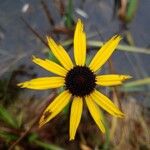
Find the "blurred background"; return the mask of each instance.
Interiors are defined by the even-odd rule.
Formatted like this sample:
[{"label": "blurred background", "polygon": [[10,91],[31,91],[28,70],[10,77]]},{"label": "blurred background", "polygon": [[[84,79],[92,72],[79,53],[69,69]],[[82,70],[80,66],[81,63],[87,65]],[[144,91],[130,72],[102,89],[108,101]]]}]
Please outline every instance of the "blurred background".
[{"label": "blurred background", "polygon": [[[40,150],[44,149],[49,150],[94,150],[149,150],[150,148],[150,95],[150,69],[149,65],[150,61],[150,32],[149,28],[150,22],[150,13],[149,15],[150,4],[150,0],[59,0],[0,0],[0,149],[5,150],[25,150],[27,149]],[[61,90],[53,90],[37,91],[25,89],[21,89],[16,86],[17,83],[37,77],[50,75],[51,74],[32,63],[32,54],[41,58],[48,58],[57,62],[57,60],[49,50],[47,45],[46,36],[51,36],[57,41],[62,44],[72,57],[72,42],[75,24],[78,18],[81,18],[84,23],[84,27],[87,34],[88,61],[90,61],[101,45],[112,36],[119,33],[123,36],[123,40],[118,47],[118,49],[104,66],[100,73],[104,74],[109,73],[127,74],[133,76],[133,79],[118,87],[105,88],[99,89],[109,96],[115,104],[119,106],[126,115],[126,119],[120,119],[114,118],[104,112],[106,122],[106,134],[101,133],[90,116],[85,105],[83,116],[77,132],[76,139],[70,142],[68,137],[69,117],[69,108],[66,109],[54,119],[42,128],[38,128],[38,121],[44,108],[48,105]]]}]

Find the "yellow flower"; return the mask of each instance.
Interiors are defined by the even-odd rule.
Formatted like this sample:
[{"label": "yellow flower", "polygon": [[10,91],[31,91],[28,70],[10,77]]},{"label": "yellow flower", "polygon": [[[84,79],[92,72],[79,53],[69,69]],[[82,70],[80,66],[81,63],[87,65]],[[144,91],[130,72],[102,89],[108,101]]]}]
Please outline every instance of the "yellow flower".
[{"label": "yellow flower", "polygon": [[52,52],[59,61],[61,65],[58,64],[52,61],[47,59],[43,60],[39,58],[33,57],[33,62],[47,70],[57,75],[58,76],[52,77],[44,77],[35,79],[17,84],[23,88],[27,88],[31,89],[42,90],[64,87],[65,89],[61,94],[57,96],[54,100],[45,110],[39,122],[39,126],[41,127],[53,118],[59,113],[60,113],[65,106],[71,101],[72,102],[71,106],[70,119],[70,131],[69,129],[70,140],[74,139],[80,121],[83,108],[83,101],[85,100],[90,113],[100,130],[104,133],[105,131],[104,123],[101,115],[99,106],[109,113],[113,116],[118,117],[123,117],[124,115],[118,108],[118,107],[114,105],[110,99],[98,91],[96,90],[96,86],[109,86],[120,85],[125,80],[131,77],[127,75],[119,75],[115,74],[105,75],[97,75],[96,73],[108,59],[112,54],[116,48],[122,37],[118,35],[113,36],[109,41],[104,44],[96,54],[89,65],[90,66],[85,66],[86,56],[86,35],[83,29],[83,24],[79,18],[75,29],[74,40],[74,52],[75,66],[69,56],[65,50],[61,45],[56,44],[52,38],[48,37],[48,44]]}]

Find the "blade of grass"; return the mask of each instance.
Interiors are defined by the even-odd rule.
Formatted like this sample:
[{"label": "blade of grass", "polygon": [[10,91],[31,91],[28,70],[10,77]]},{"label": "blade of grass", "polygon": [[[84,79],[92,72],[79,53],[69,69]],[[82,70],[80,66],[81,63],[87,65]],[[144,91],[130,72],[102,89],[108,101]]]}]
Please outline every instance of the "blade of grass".
[{"label": "blade of grass", "polygon": [[[137,53],[150,54],[150,49],[135,47],[136,46],[131,46],[119,44],[117,48],[118,50],[123,51]],[[99,41],[95,41],[89,40],[87,43],[88,46],[98,47],[99,49],[99,47],[103,46],[103,42]],[[73,42],[73,41],[74,40],[71,39],[61,42],[62,45],[65,46],[71,45]]]},{"label": "blade of grass", "polygon": [[41,3],[43,7],[43,9],[50,24],[51,25],[55,25],[54,21],[50,12],[48,8],[47,3],[43,0],[41,0]]},{"label": "blade of grass", "polygon": [[64,149],[57,146],[53,144],[48,143],[40,141],[41,140],[35,140],[34,143],[42,148],[49,150],[64,150]]},{"label": "blade of grass", "polygon": [[6,141],[8,142],[16,140],[18,137],[16,135],[12,134],[9,133],[4,131],[0,131],[0,137]]},{"label": "blade of grass", "polygon": [[[134,52],[146,54],[150,54],[150,49],[135,47],[136,46],[131,46],[123,45],[119,44],[117,48],[119,50],[129,52]],[[99,41],[88,41],[87,45],[88,44],[90,46],[99,47],[103,45],[103,42]]]},{"label": "blade of grass", "polygon": [[73,25],[73,4],[72,0],[68,0],[68,4],[66,10],[65,20],[65,24],[67,28],[71,28]]},{"label": "blade of grass", "polygon": [[7,124],[14,128],[18,128],[18,124],[15,118],[2,106],[0,106],[0,119],[2,120]]},{"label": "blade of grass", "polygon": [[130,82],[124,84],[123,87],[127,88],[131,87],[129,88],[133,87],[131,88],[139,86],[150,85],[150,77],[149,77],[147,78],[146,78],[134,81]]},{"label": "blade of grass", "polygon": [[101,110],[101,115],[104,117],[102,118],[105,128],[105,143],[103,145],[102,150],[108,150],[109,149],[110,141],[110,133],[107,120],[106,119],[102,111]]},{"label": "blade of grass", "polygon": [[47,43],[43,37],[34,29],[33,28],[28,22],[27,20],[22,17],[20,19],[22,20],[27,27],[39,40],[48,48],[49,48],[49,47]]},{"label": "blade of grass", "polygon": [[39,138],[37,133],[31,133],[28,137],[29,142],[34,143],[42,148],[50,150],[63,150],[63,149],[53,144],[47,143],[38,139]]},{"label": "blade of grass", "polygon": [[119,90],[119,91],[128,92],[141,92],[145,91],[145,88],[143,87],[128,87],[122,86]]},{"label": "blade of grass", "polygon": [[136,0],[131,0],[129,1],[128,2],[127,9],[125,18],[127,22],[133,21],[132,20],[134,17],[136,13],[138,5],[138,1]]},{"label": "blade of grass", "polygon": [[50,50],[48,48],[48,59],[58,64],[60,64],[60,62],[58,60]]}]

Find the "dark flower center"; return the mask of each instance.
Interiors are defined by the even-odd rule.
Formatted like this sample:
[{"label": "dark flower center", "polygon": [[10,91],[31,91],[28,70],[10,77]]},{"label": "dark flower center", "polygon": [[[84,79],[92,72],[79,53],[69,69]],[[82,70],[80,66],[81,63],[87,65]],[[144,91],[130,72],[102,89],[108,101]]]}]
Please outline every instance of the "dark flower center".
[{"label": "dark flower center", "polygon": [[65,79],[65,83],[66,87],[70,92],[72,95],[77,96],[83,97],[90,94],[94,89],[96,85],[95,80],[96,82],[96,77],[95,75],[88,67],[84,66],[76,66],[68,72]]}]

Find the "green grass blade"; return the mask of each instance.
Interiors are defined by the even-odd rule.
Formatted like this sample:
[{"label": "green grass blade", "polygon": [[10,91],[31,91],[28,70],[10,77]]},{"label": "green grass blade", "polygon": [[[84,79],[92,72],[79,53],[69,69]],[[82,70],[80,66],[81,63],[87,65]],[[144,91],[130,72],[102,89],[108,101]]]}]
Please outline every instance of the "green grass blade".
[{"label": "green grass blade", "polygon": [[141,92],[145,91],[145,88],[143,87],[138,87],[140,86],[136,87],[127,87],[123,86],[118,90],[125,92]]},{"label": "green grass blade", "polygon": [[64,150],[64,149],[57,146],[53,144],[46,143],[39,140],[35,140],[34,143],[42,148],[49,150]]},{"label": "green grass blade", "polygon": [[0,119],[2,120],[7,124],[14,128],[18,128],[18,125],[16,120],[4,107],[0,105]]},{"label": "green grass blade", "polygon": [[61,148],[60,147],[53,144],[47,143],[38,139],[39,138],[37,133],[31,133],[28,137],[28,141],[31,143],[33,143],[38,146],[44,149],[49,150],[63,150],[65,149]]},{"label": "green grass blade", "polygon": [[[146,54],[150,54],[150,49],[135,47],[136,46],[131,46],[119,44],[117,48],[118,50],[127,52],[140,53]],[[98,47],[98,50],[103,44],[103,42],[99,41],[95,41],[89,40],[87,43],[88,46]],[[70,39],[69,40],[61,42],[61,43],[63,46],[67,46],[73,43],[73,41],[74,40]]]},{"label": "green grass blade", "polygon": [[0,131],[0,138],[1,138],[8,142],[17,140],[18,137],[15,135],[4,131]]},{"label": "green grass blade", "polygon": [[[150,49],[136,47],[134,46],[123,45],[119,44],[117,48],[119,50],[129,52],[133,52],[146,54],[150,54]],[[88,41],[87,45],[88,44],[90,46],[98,47],[98,48],[103,45],[103,42],[99,41]]]},{"label": "green grass blade", "polygon": [[123,87],[127,88],[131,87],[129,88],[133,87],[131,88],[139,86],[150,85],[150,77],[149,77],[147,78],[146,78],[134,81],[130,82],[124,84]]},{"label": "green grass blade", "polygon": [[54,55],[51,50],[50,52],[49,49],[47,49],[48,53],[48,59],[58,64],[60,64],[58,60]]},{"label": "green grass blade", "polygon": [[66,27],[71,28],[73,25],[73,4],[72,0],[68,0],[68,4],[66,9],[65,22]]},{"label": "green grass blade", "polygon": [[137,10],[138,4],[138,0],[129,0],[128,3],[127,7],[126,14],[125,18],[127,22],[133,21],[132,20],[134,17]]},{"label": "green grass blade", "polygon": [[101,110],[101,115],[104,117],[102,118],[105,128],[106,132],[105,133],[105,142],[102,148],[102,150],[108,150],[109,149],[110,141],[110,133],[107,120],[106,119],[102,111]]}]

